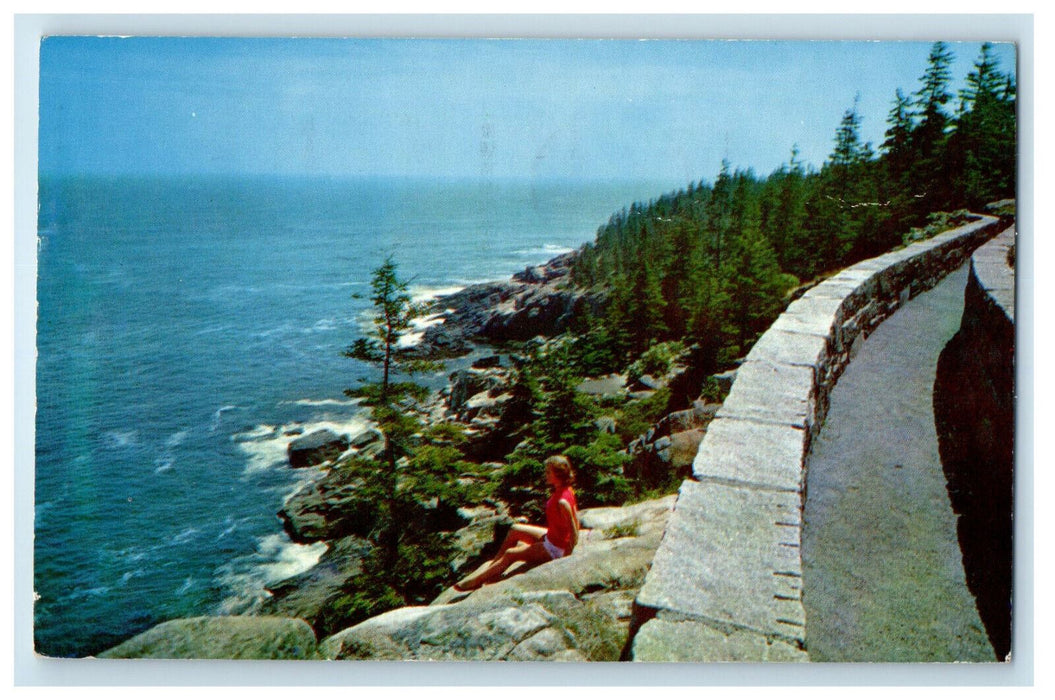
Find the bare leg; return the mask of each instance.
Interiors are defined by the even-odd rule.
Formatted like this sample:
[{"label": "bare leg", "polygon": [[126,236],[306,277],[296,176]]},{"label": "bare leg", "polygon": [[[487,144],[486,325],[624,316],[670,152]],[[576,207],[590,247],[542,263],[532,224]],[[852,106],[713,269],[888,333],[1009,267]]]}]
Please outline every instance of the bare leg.
[{"label": "bare leg", "polygon": [[[513,562],[521,559],[505,560],[507,553],[516,548],[523,547],[529,547],[538,544],[541,548],[541,541],[547,530],[538,526],[519,524],[514,524],[494,557],[480,566],[476,571],[459,581],[454,587],[458,590],[471,590],[498,576]],[[548,555],[543,548],[543,554]],[[501,563],[501,569],[497,568]]]},{"label": "bare leg", "polygon": [[458,583],[455,587],[461,590],[473,590],[498,578],[513,563],[522,561],[531,564],[538,564],[550,561],[551,557],[540,540],[530,544],[523,542],[515,545],[481,567],[475,572]]}]

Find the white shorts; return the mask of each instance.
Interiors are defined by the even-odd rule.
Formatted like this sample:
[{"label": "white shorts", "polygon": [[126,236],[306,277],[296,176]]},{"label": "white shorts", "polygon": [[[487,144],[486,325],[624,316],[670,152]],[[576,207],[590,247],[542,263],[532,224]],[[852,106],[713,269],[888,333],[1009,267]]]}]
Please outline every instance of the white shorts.
[{"label": "white shorts", "polygon": [[548,540],[548,536],[544,536],[543,543],[544,548],[553,560],[563,557],[565,553],[564,550],[554,545]]}]

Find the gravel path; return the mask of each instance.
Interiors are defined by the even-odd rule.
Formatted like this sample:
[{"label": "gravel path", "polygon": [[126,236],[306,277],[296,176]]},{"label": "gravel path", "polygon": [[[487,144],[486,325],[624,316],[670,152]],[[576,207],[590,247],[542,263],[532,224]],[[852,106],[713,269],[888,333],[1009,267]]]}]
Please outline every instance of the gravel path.
[{"label": "gravel path", "polygon": [[952,273],[932,291],[921,294],[879,326],[844,372],[832,394],[827,420],[813,447],[808,474],[808,494],[804,509],[803,578],[807,647],[812,661],[996,661],[966,582],[956,535],[955,518],[947,495],[938,450],[932,406],[932,392],[938,355],[960,325],[967,266]]}]

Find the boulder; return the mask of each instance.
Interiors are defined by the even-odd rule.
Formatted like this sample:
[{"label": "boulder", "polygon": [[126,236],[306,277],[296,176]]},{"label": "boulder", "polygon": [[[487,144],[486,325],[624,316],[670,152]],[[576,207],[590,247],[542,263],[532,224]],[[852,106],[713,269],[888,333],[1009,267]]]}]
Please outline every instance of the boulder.
[{"label": "boulder", "polygon": [[512,398],[512,394],[502,393],[493,396],[495,389],[475,394],[464,403],[460,417],[463,420],[467,419],[474,421],[479,418],[487,418],[497,422],[501,415],[502,406]]},{"label": "boulder", "polygon": [[289,444],[287,450],[290,465],[295,468],[315,466],[335,459],[349,448],[349,438],[345,435],[339,435],[328,429],[321,429],[293,440]]},{"label": "boulder", "polygon": [[408,354],[418,355],[433,358],[450,358],[462,356],[468,354],[472,351],[472,347],[468,340],[468,335],[463,331],[454,327],[448,327],[445,323],[428,327],[421,342],[409,350]]},{"label": "boulder", "polygon": [[546,270],[541,266],[529,266],[524,270],[511,276],[514,281],[535,284],[540,284],[546,281]]},{"label": "boulder", "polygon": [[662,436],[684,431],[707,427],[721,407],[721,404],[696,401],[691,408],[670,413],[665,416],[656,423],[654,435]]},{"label": "boulder", "polygon": [[472,398],[483,392],[489,392],[502,389],[506,386],[506,376],[501,370],[493,370],[461,369],[452,373],[449,378],[447,405],[450,411],[456,414],[461,413],[466,407],[466,403]]},{"label": "boulder", "polygon": [[367,447],[372,444],[383,440],[383,435],[379,429],[371,428],[355,435],[349,442],[349,447],[359,450]]},{"label": "boulder", "polygon": [[634,392],[643,391],[655,391],[666,386],[666,382],[664,378],[659,378],[646,374],[640,377],[631,384],[630,390]]},{"label": "boulder", "polygon": [[489,356],[482,357],[474,361],[471,365],[473,369],[492,369],[501,367],[501,357],[497,355],[491,355]]},{"label": "boulder", "polygon": [[683,470],[691,467],[706,431],[702,429],[693,429],[675,433],[670,436],[670,445],[668,451],[668,463],[671,469],[678,470]]},{"label": "boulder", "polygon": [[287,499],[278,515],[292,541],[299,543],[309,543],[322,540],[335,540],[351,535],[366,536],[372,529],[374,522],[375,504],[359,494],[361,482],[342,469],[332,469],[323,478],[307,484]]},{"label": "boulder", "polygon": [[626,376],[615,374],[606,375],[606,376],[584,380],[577,388],[579,392],[590,395],[604,397],[613,397],[625,395]]},{"label": "boulder", "polygon": [[[576,647],[578,626],[602,629],[607,620],[598,616],[593,607],[562,591],[543,592],[495,597],[475,605],[451,605],[402,608],[380,615],[325,639],[320,648],[322,657],[329,659],[426,660],[447,661],[451,660],[584,661],[589,659]],[[609,646],[610,661],[616,659],[620,648],[614,641]]]},{"label": "boulder", "polygon": [[533,284],[541,284],[561,279],[567,276],[578,253],[573,251],[556,257],[542,265],[529,266],[522,271],[513,275],[512,280],[519,282]]},{"label": "boulder", "polygon": [[281,617],[259,616],[231,616],[227,617],[201,617],[172,620],[158,625],[100,654],[100,658],[259,659],[315,659],[316,637],[311,628],[304,620]]}]

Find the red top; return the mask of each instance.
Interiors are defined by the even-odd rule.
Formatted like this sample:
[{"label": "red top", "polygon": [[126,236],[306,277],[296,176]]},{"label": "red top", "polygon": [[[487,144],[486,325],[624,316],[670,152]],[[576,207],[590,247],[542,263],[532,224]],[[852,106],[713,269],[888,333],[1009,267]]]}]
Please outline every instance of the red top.
[{"label": "red top", "polygon": [[571,507],[573,515],[577,520],[577,506],[574,494],[570,487],[565,487],[561,490],[553,493],[546,504],[547,538],[551,544],[567,552],[571,544],[572,526],[558,503],[562,500],[566,501]]}]

